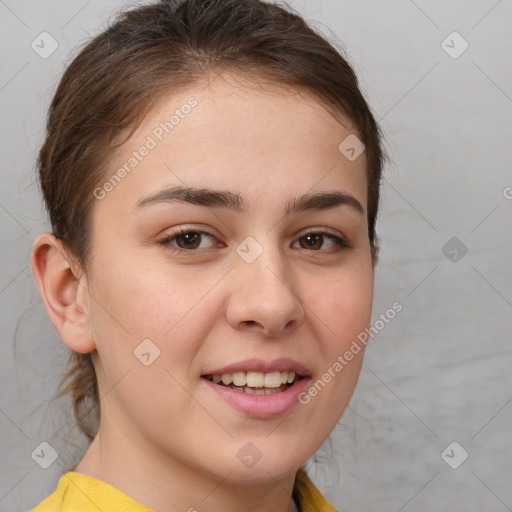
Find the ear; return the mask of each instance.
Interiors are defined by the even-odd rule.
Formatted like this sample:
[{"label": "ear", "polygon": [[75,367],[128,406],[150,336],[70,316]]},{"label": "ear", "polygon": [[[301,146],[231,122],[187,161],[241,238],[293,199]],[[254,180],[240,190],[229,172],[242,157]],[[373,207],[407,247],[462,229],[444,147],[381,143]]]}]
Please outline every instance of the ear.
[{"label": "ear", "polygon": [[42,233],[34,242],[31,254],[31,263],[33,272],[49,318],[65,344],[72,350],[79,353],[87,353],[96,349],[90,324],[90,306],[87,280],[85,274],[74,260],[68,254],[60,240],[50,233]]}]

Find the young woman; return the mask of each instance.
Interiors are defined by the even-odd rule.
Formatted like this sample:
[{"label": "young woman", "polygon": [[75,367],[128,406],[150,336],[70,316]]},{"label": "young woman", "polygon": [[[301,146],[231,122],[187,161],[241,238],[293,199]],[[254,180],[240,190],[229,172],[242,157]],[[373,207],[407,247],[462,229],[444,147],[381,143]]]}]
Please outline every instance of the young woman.
[{"label": "young woman", "polygon": [[375,230],[382,163],[380,132],[349,65],[334,47],[286,8],[258,0],[172,0],[139,7],[120,16],[113,25],[83,48],[64,74],[50,108],[46,138],[38,159],[41,186],[54,232],[41,234],[33,245],[32,266],[48,315],[72,355],[62,391],[71,393],[77,423],[93,442],[75,468],[62,476],[54,493],[37,505],[34,511],[276,511],[334,511],[301,468],[333,430],[350,400],[360,372],[365,345],[353,345],[370,321],[377,243]]}]

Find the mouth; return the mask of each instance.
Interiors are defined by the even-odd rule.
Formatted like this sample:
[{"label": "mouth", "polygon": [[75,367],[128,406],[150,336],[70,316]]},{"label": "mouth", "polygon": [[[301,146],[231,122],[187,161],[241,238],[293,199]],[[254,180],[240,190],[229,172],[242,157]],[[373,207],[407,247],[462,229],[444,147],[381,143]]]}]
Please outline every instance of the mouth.
[{"label": "mouth", "polygon": [[202,375],[202,378],[210,381],[217,385],[243,393],[258,395],[269,395],[281,393],[292,387],[300,380],[305,377],[293,371],[275,371],[266,373],[254,371],[238,371],[233,373],[213,374]]},{"label": "mouth", "polygon": [[300,362],[287,358],[270,360],[250,359],[229,364],[223,367],[205,369],[201,379],[206,386],[205,391],[217,397],[230,408],[246,417],[254,419],[266,419],[271,420],[290,413],[299,403],[299,397],[309,386],[312,378],[310,370]]}]

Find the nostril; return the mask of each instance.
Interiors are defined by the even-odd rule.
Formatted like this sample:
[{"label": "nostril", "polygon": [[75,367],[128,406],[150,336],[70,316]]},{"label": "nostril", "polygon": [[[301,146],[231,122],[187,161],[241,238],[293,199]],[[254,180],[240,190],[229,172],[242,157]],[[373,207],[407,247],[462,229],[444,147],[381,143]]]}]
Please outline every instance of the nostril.
[{"label": "nostril", "polygon": [[286,324],[285,329],[288,329],[295,326],[297,324],[298,324],[297,320],[293,319],[292,319]]}]

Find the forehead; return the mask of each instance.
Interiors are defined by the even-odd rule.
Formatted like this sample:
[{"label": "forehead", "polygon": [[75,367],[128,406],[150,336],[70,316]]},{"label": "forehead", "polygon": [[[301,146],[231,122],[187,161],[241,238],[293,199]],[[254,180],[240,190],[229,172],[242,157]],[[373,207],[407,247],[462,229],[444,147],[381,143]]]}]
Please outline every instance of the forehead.
[{"label": "forehead", "polygon": [[338,147],[346,138],[357,133],[349,119],[340,116],[335,119],[315,96],[306,90],[226,74],[204,80],[183,91],[163,96],[155,105],[131,137],[121,148],[106,173],[107,180],[120,169],[124,168],[122,180],[109,194],[112,199],[122,191],[124,199],[133,204],[142,196],[167,185],[209,186],[227,189],[231,188],[244,195],[270,193],[274,189],[285,191],[292,189],[305,192],[319,186],[326,188],[340,185],[358,197],[362,204],[366,206],[366,162],[364,154],[352,162],[344,156]]}]

